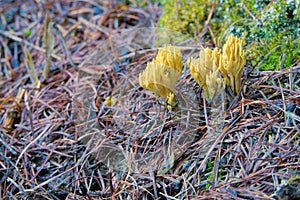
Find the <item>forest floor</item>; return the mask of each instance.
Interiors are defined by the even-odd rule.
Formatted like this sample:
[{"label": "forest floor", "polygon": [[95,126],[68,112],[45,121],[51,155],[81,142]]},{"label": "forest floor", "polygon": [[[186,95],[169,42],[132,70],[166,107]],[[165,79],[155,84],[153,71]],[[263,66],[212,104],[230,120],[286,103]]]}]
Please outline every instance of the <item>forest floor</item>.
[{"label": "forest floor", "polygon": [[275,71],[261,71],[247,63],[243,72],[243,88],[235,99],[219,101],[215,104],[209,104],[201,96],[202,91],[189,74],[186,66],[176,86],[180,101],[177,109],[169,111],[162,100],[140,86],[138,80],[139,75],[161,46],[180,42],[184,63],[189,55],[197,55],[202,47],[212,47],[212,43],[204,42],[199,38],[193,40],[163,29],[155,28],[162,9],[156,4],[149,3],[143,7],[104,1],[100,3],[93,1],[14,1],[4,0],[0,5],[0,153],[0,199],[214,199],[242,199],[299,198],[300,168],[300,65],[299,60],[290,67]]}]

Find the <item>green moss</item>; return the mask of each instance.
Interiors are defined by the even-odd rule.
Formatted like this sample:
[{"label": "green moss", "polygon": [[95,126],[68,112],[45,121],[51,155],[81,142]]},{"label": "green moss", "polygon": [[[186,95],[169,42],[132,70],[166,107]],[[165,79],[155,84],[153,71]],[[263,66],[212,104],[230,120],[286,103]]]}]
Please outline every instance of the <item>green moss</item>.
[{"label": "green moss", "polygon": [[209,13],[208,7],[209,9],[212,2],[203,0],[181,0],[183,1],[175,0],[166,1],[163,6],[163,14],[159,22],[159,26],[175,31],[179,32],[193,36],[197,35],[202,30],[203,24],[206,19],[207,13]]},{"label": "green moss", "polygon": [[243,1],[237,1],[234,0],[223,3],[223,20],[225,25],[223,28],[219,37],[223,37],[223,34],[234,35],[240,37],[244,37],[249,50],[248,53],[248,58],[251,64],[254,65],[260,63],[259,68],[263,70],[273,70],[291,66],[300,57],[299,40],[300,30],[299,32],[300,21],[298,13],[299,11],[299,2],[296,0],[284,1],[276,0],[272,1],[260,0]]},{"label": "green moss", "polygon": [[266,40],[267,45],[256,44],[249,50],[251,51],[256,50],[256,52],[252,54],[253,63],[254,62],[258,62],[262,60],[260,59],[264,59],[264,60],[259,67],[263,70],[272,70],[276,69],[277,70],[282,68],[286,68],[290,66],[296,62],[296,61],[300,56],[300,43],[299,38],[294,40],[290,37],[277,39],[275,37],[268,40]]},{"label": "green moss", "polygon": [[[248,52],[248,62],[256,67],[259,62],[259,68],[263,70],[272,70],[289,67],[300,57],[299,41],[300,31],[300,4],[298,0],[290,0],[286,1],[276,0],[271,1],[269,0],[217,0],[214,8],[214,12],[210,22],[210,27],[217,41],[225,41],[228,36],[233,35],[245,39]],[[187,33],[191,36],[196,36],[201,32],[214,1],[194,0],[174,0],[172,1],[166,1],[162,4],[163,8],[163,14],[159,22],[159,26],[175,31],[183,33]],[[205,38],[206,40],[212,37],[208,31]]]},{"label": "green moss", "polygon": [[137,5],[139,7],[145,7],[147,6],[149,2],[154,3],[158,3],[160,5],[164,5],[167,0],[160,0],[162,1],[156,0],[149,0],[151,1],[145,0],[119,0],[120,3],[123,3],[127,5]]}]

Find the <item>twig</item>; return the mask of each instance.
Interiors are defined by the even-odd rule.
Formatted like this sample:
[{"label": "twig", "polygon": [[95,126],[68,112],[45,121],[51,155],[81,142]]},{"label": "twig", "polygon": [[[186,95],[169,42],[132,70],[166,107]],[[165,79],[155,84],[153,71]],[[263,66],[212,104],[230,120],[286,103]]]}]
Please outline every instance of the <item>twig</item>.
[{"label": "twig", "polygon": [[52,125],[53,124],[48,124],[40,134],[32,141],[23,149],[18,158],[15,165],[16,165],[17,171],[19,171],[18,166],[17,166],[21,158],[26,151],[35,143],[47,133],[49,129]]},{"label": "twig", "polygon": [[[9,32],[8,31],[4,31],[0,29],[0,34],[13,40],[24,44],[33,48],[44,53],[46,53],[46,50],[30,43],[29,42],[18,37],[13,35]],[[62,60],[62,58],[54,54],[51,54],[51,56],[61,62]]]}]

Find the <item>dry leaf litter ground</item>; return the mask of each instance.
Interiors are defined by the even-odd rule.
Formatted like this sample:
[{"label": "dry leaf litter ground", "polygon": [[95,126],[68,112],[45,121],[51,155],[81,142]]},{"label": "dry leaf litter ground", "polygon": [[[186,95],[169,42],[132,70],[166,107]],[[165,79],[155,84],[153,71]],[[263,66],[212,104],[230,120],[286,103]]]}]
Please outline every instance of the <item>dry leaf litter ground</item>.
[{"label": "dry leaf litter ground", "polygon": [[[180,78],[177,88],[181,97],[181,111],[177,114],[166,109],[151,92],[143,90],[138,84],[138,76],[155,54],[157,45],[150,39],[161,34],[158,30],[144,27],[154,27],[161,10],[154,3],[142,8],[133,5],[129,7],[107,1],[100,2],[84,1],[29,1],[25,3],[18,1],[5,1],[1,4],[0,46],[1,50],[0,87],[1,117],[2,126],[8,116],[14,120],[14,127],[0,128],[0,199],[191,199],[269,199],[283,181],[299,173],[300,91],[300,66],[298,62],[286,69],[278,71],[258,71],[252,66],[246,65],[243,75],[243,94],[227,104],[222,117],[213,114],[200,95],[201,91],[186,69]],[[43,31],[46,12],[55,24],[53,30],[55,37],[49,76],[44,80],[41,75],[46,58],[43,41]],[[32,75],[26,70],[25,45],[29,50],[42,86],[31,84]],[[199,48],[211,45],[200,41],[193,43],[189,39],[183,38],[182,48],[185,53],[184,60]],[[177,146],[170,153],[169,140],[176,134],[181,138],[188,138],[187,142],[177,141]],[[106,149],[115,155],[108,161],[103,155]],[[20,100],[16,99],[19,89],[24,88],[24,94]],[[118,100],[109,107],[106,97]],[[214,126],[214,119],[221,119],[220,125]],[[136,31],[125,32],[132,27]],[[208,134],[213,128],[215,135]],[[152,166],[146,163],[158,164]]]}]

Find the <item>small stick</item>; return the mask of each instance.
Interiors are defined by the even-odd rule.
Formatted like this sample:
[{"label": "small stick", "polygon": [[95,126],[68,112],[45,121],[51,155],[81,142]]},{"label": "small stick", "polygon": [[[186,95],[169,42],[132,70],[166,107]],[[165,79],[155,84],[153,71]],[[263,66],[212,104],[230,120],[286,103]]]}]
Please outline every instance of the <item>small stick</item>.
[{"label": "small stick", "polygon": [[[28,41],[21,39],[21,38],[11,34],[10,32],[6,31],[4,31],[0,29],[0,34],[13,40],[24,44],[33,48],[44,53],[46,52],[46,50],[30,43]],[[62,60],[62,58],[57,55],[53,54],[51,54],[51,56],[61,62]]]}]

